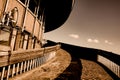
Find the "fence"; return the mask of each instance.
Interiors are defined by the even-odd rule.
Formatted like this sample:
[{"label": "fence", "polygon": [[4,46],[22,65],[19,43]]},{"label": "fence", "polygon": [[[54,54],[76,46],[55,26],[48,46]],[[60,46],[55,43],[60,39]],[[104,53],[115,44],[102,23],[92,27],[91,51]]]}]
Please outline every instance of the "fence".
[{"label": "fence", "polygon": [[[120,80],[117,78],[120,78],[120,55],[118,55],[114,53],[98,49],[89,48],[77,46],[69,44],[63,43],[61,43],[61,48],[62,48],[70,53],[72,56],[73,57],[77,58],[90,60],[95,62],[103,64],[100,66],[103,66],[106,70],[107,71],[111,73],[109,73],[114,79],[115,80]],[[77,53],[79,54],[74,54]]]},{"label": "fence", "polygon": [[[98,55],[98,62],[102,63],[103,65],[106,66],[109,70],[111,70],[114,74],[120,78],[120,64],[119,64],[119,60],[117,60],[117,59],[120,59],[120,58],[114,57],[114,56],[111,56],[111,59],[106,56],[103,56],[103,55]],[[106,54],[110,56],[110,54]],[[116,58],[116,62],[114,58]],[[111,60],[112,59],[112,60]]]},{"label": "fence", "polygon": [[[58,45],[55,46],[42,48],[40,49],[35,49],[23,51],[15,51],[11,53],[9,53],[9,55],[0,56],[0,79],[3,80],[8,80],[10,78],[23,73],[30,70],[35,68],[43,64],[54,57],[55,57],[57,50],[59,50],[60,46]],[[5,64],[2,64],[3,63]]]}]

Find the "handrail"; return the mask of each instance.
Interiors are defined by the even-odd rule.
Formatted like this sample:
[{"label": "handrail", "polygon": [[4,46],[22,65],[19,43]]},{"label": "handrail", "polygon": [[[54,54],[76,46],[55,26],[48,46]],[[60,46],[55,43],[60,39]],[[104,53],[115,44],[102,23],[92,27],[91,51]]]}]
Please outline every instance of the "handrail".
[{"label": "handrail", "polygon": [[117,76],[120,78],[120,59],[119,61],[120,57],[120,56],[116,54],[110,52],[100,51],[98,53],[98,60],[96,60],[105,66]]},{"label": "handrail", "polygon": [[98,51],[98,55],[104,56],[106,58],[119,65],[120,65],[120,61],[119,58],[120,60],[120,55],[115,54],[111,52],[103,51]]},{"label": "handrail", "polygon": [[[118,55],[114,53],[98,49],[89,48],[83,47],[72,45],[65,43],[61,43],[62,46],[60,47],[62,48],[69,52],[71,55],[77,58],[85,59],[97,62],[98,63],[102,65],[100,66],[103,66],[106,70],[107,71],[110,73],[113,78],[120,78],[120,55]],[[79,54],[73,54],[75,53],[81,53]],[[117,80],[119,79],[114,79]]]},{"label": "handrail", "polygon": [[[38,57],[42,57],[44,53],[45,54],[46,54],[53,51],[56,51],[57,47],[61,47],[60,46],[56,46],[58,45],[54,46],[42,48],[38,49],[40,48],[36,49],[22,50],[18,51],[14,51],[10,53],[7,54],[9,55],[0,55],[1,59],[0,57],[0,67],[1,67],[13,64],[21,62],[27,60],[33,59]],[[2,64],[3,63],[5,64]]]},{"label": "handrail", "polygon": [[108,59],[100,55],[98,55],[98,62],[100,62],[101,63],[114,73],[116,75],[120,78],[120,65],[119,65]]},{"label": "handrail", "polygon": [[6,79],[7,80],[11,77],[13,77],[19,74],[21,74],[25,72],[35,68],[43,64],[54,57],[55,57],[57,50],[61,49],[60,48],[60,45],[56,45],[56,46],[47,47],[39,49],[23,50],[25,51],[20,50],[22,51],[17,51],[9,52],[9,55],[3,56],[4,55],[0,55],[1,59],[0,57],[0,79],[2,80]]}]

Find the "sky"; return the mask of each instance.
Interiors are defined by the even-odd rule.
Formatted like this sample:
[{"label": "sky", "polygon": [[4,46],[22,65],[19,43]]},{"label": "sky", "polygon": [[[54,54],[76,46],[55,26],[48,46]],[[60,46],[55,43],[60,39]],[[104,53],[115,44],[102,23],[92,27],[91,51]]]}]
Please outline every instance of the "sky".
[{"label": "sky", "polygon": [[75,0],[75,3],[72,11],[69,17],[65,23],[61,26],[55,30],[54,30],[50,32],[45,33],[44,36],[45,39],[50,40],[57,42],[62,42],[79,46],[91,48],[100,49],[108,51],[113,52],[120,55],[120,0]]}]

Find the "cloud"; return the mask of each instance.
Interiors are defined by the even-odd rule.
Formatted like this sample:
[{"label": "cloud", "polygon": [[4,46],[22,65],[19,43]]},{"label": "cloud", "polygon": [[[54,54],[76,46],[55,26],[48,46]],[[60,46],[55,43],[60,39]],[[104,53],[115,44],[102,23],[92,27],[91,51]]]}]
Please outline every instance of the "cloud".
[{"label": "cloud", "polygon": [[95,43],[99,43],[99,40],[95,39],[94,40]]},{"label": "cloud", "polygon": [[91,39],[86,40],[89,42],[93,42],[93,40]]},{"label": "cloud", "polygon": [[87,42],[90,42],[99,43],[99,40],[95,39],[93,39],[89,38],[88,40],[87,38]]},{"label": "cloud", "polygon": [[105,42],[106,44],[113,45],[113,43],[107,40],[105,40]]},{"label": "cloud", "polygon": [[78,39],[79,37],[79,35],[77,34],[70,34],[69,36],[73,38]]}]

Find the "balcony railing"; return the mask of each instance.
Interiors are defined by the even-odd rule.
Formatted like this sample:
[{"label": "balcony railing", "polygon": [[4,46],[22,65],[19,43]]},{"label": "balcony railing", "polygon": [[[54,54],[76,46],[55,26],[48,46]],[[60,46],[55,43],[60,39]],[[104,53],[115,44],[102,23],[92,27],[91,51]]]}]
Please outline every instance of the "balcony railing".
[{"label": "balcony railing", "polygon": [[59,51],[60,45],[56,45],[56,46],[47,47],[39,49],[34,49],[28,50],[22,51],[24,50],[11,52],[6,52],[6,55],[0,55],[1,59],[0,57],[0,79],[3,80],[5,79],[6,80],[15,76],[23,73],[33,69],[41,65],[55,57],[55,54],[56,56],[58,49]]}]

